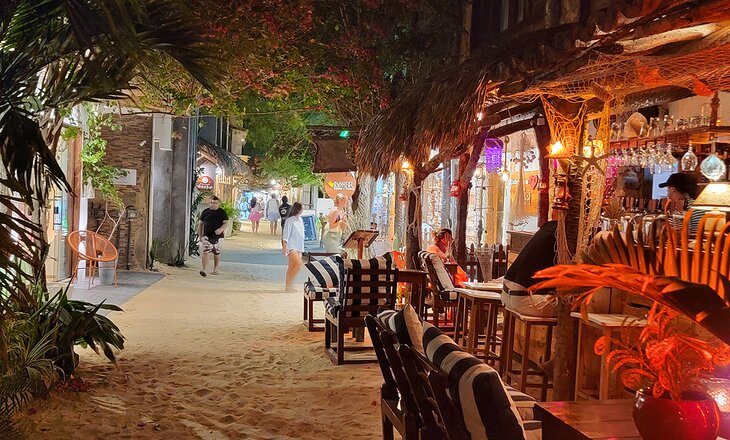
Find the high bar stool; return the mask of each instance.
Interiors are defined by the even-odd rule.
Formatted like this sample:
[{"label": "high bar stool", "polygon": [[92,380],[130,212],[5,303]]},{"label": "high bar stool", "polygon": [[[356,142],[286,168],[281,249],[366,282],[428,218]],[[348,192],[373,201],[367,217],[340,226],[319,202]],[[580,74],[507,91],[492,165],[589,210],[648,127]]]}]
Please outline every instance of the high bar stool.
[{"label": "high bar stool", "polygon": [[[553,386],[545,371],[534,363],[530,364],[529,358],[532,329],[536,327],[546,327],[546,345],[542,362],[548,362],[552,357],[552,340],[553,330],[557,324],[557,318],[522,315],[516,311],[505,308],[504,314],[505,318],[501,353],[502,357],[498,371],[509,385],[514,379],[519,381],[516,388],[525,393],[527,388],[539,388],[541,392],[541,401],[547,401],[547,390]],[[514,368],[515,356],[514,348],[515,330],[517,321],[521,322],[525,328],[522,343],[523,349],[520,357],[518,370]],[[537,377],[539,382],[529,382],[528,377]]]},{"label": "high bar stool", "polygon": [[[496,347],[501,342],[497,336],[497,328],[498,312],[502,305],[500,293],[490,291],[481,291],[457,288],[456,290],[459,294],[455,325],[454,340],[469,353],[488,362],[495,362],[500,361],[500,356],[495,353]],[[484,345],[479,344],[483,336]]]}]

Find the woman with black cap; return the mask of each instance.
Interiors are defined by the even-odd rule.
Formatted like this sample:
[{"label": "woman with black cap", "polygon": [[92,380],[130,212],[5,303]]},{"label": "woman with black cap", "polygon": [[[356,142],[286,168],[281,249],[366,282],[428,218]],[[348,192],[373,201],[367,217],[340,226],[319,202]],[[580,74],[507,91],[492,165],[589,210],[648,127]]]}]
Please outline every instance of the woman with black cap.
[{"label": "woman with black cap", "polygon": [[[675,173],[670,175],[666,182],[659,184],[659,188],[667,188],[667,202],[665,206],[665,211],[672,227],[675,229],[681,229],[684,217],[684,213],[691,208],[697,193],[697,182],[693,176],[683,173]],[[696,233],[700,220],[705,212],[702,210],[695,210],[690,220],[689,229],[690,238]]]}]

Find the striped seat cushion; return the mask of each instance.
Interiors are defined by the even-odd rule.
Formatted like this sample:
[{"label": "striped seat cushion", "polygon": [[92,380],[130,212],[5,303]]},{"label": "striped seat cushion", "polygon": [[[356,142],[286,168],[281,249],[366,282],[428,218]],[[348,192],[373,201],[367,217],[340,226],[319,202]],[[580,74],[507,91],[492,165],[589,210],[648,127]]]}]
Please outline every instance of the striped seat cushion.
[{"label": "striped seat cushion", "polygon": [[[349,259],[345,260],[343,265],[345,273],[338,297],[338,303],[343,304],[347,296],[347,305],[358,305],[362,304],[361,299],[352,299],[352,297],[347,295],[346,289],[349,289],[351,293],[361,294],[376,293],[376,292],[370,292],[370,287],[366,286],[346,286],[347,269],[391,269],[393,266],[393,259],[391,253],[387,253],[382,256],[368,259]],[[369,305],[376,305],[385,306],[387,299],[376,297],[379,295],[374,295],[370,301]],[[358,276],[354,281],[369,281],[371,276],[363,274]],[[360,316],[360,312],[353,312],[353,316]]]},{"label": "striped seat cushion", "polygon": [[[465,425],[470,433],[472,440],[523,440],[528,438],[528,434],[519,410],[497,372],[489,366],[463,350],[441,331],[430,324],[424,322],[423,344],[426,357],[447,374],[451,391],[461,407]],[[536,439],[535,435],[542,435],[535,429],[542,429],[536,424],[529,424],[529,439]]]},{"label": "striped seat cushion", "polygon": [[337,254],[329,257],[309,262],[304,265],[304,268],[311,274],[310,281],[315,286],[325,288],[339,288],[343,275],[343,258]]},{"label": "striped seat cushion", "polygon": [[399,343],[409,345],[423,354],[423,349],[421,336],[422,332],[422,325],[420,320],[412,306],[409,304],[398,311],[392,310],[384,310],[377,315],[377,319],[387,328],[396,334]]},{"label": "striped seat cushion", "polygon": [[[432,268],[435,275],[435,280],[431,280],[432,283],[436,283],[436,287],[440,293],[440,298],[445,301],[454,301],[458,299],[458,294],[454,291],[455,287],[451,276],[440,257],[437,255],[427,251],[419,251],[418,256],[425,270]],[[429,276],[432,272],[429,270]]]},{"label": "striped seat cushion", "polygon": [[304,285],[304,293],[307,298],[314,300],[322,300],[327,297],[337,296],[338,291],[338,287],[332,287],[328,288],[314,285],[311,281],[307,281]]}]

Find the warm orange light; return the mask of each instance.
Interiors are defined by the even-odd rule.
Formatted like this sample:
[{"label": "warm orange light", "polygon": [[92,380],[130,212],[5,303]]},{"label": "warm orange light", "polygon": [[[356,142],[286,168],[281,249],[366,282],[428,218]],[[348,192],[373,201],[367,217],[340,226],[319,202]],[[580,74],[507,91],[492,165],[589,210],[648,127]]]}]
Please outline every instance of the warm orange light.
[{"label": "warm orange light", "polygon": [[555,143],[551,145],[550,149],[551,149],[550,155],[553,156],[559,156],[563,154],[565,149],[561,142],[560,141],[556,141]]},{"label": "warm orange light", "polygon": [[405,159],[402,163],[402,165],[401,169],[405,171],[406,170],[410,170],[411,168],[411,167],[410,163],[406,160]]}]

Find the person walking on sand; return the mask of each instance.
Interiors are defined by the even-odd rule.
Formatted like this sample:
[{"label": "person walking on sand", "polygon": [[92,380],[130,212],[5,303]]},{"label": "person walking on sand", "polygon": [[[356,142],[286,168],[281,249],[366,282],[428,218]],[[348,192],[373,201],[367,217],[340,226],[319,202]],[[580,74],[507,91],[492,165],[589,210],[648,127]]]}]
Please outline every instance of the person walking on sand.
[{"label": "person walking on sand", "polygon": [[288,203],[288,197],[285,195],[281,198],[282,202],[279,207],[279,212],[281,220],[282,230],[284,226],[286,219],[290,212],[291,207],[293,206]]},{"label": "person walking on sand", "polygon": [[271,235],[276,235],[278,226],[278,221],[280,218],[279,207],[280,205],[276,194],[271,194],[271,197],[268,201],[266,205],[266,216],[270,224],[270,229]]},{"label": "person walking on sand", "polygon": [[229,219],[225,211],[220,208],[220,200],[214,196],[210,200],[210,206],[204,210],[201,214],[197,230],[203,250],[202,261],[202,269],[199,273],[203,277],[207,276],[207,267],[212,253],[214,262],[213,271],[214,275],[218,274],[218,268],[220,261],[220,256],[225,228]]},{"label": "person walking on sand", "polygon": [[283,228],[282,243],[282,251],[288,258],[288,268],[286,274],[286,279],[285,290],[288,292],[294,291],[292,284],[293,280],[302,266],[302,255],[304,251],[304,224],[301,215],[303,208],[301,203],[295,202],[291,207]]},{"label": "person walking on sand", "polygon": [[257,234],[262,216],[263,214],[263,210],[261,205],[258,201],[256,197],[253,197],[249,205],[250,211],[249,219],[251,223],[252,233]]}]

